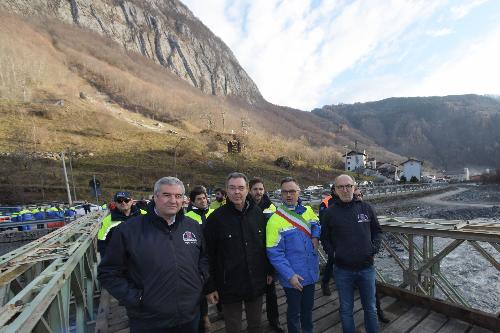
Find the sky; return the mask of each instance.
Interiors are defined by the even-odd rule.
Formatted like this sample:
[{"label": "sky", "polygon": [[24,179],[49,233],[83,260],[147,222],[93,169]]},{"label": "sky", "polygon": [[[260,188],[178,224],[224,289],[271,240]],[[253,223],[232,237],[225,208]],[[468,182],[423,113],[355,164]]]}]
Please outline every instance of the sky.
[{"label": "sky", "polygon": [[338,0],[182,0],[196,16],[229,46],[241,65],[254,81],[266,100],[272,103],[307,110],[329,104],[363,102],[398,96],[430,96],[473,93],[500,95],[500,0],[354,0],[350,1]]}]

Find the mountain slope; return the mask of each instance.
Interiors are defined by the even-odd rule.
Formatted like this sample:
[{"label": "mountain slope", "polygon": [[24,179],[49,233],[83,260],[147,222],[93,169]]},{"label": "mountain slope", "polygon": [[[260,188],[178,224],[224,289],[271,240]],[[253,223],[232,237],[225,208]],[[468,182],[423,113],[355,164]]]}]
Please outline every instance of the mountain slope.
[{"label": "mountain slope", "polygon": [[63,22],[76,25],[98,33],[115,41],[126,50],[137,52],[170,70],[178,77],[207,94],[229,96],[239,96],[252,103],[262,99],[257,87],[240,65],[229,48],[193,15],[179,0],[151,0],[139,1],[129,0],[107,1],[86,1],[82,0],[60,1],[34,0],[9,0],[0,2],[0,8],[30,17],[35,16],[55,18]]},{"label": "mountain slope", "polygon": [[365,134],[375,142],[389,150],[404,156],[411,156],[431,161],[437,166],[447,169],[456,169],[467,166],[484,166],[495,167],[500,161],[500,101],[490,97],[474,95],[461,95],[459,96],[402,98],[391,98],[379,101],[366,103],[358,103],[350,105],[332,105],[313,110],[313,113],[338,124],[343,124],[354,128]]}]

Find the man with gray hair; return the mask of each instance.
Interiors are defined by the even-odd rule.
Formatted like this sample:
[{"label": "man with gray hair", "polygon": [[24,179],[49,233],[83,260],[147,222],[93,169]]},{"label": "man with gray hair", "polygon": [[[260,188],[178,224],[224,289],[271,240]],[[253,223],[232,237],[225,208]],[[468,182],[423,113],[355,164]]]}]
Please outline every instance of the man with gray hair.
[{"label": "man with gray hair", "polygon": [[205,255],[204,242],[200,224],[184,215],[182,207],[185,189],[183,183],[175,177],[163,177],[154,184],[154,203],[146,215],[140,215],[120,224],[113,233],[108,246],[110,250],[105,254],[98,268],[98,278],[104,288],[122,304],[126,307],[131,332],[186,332],[193,333],[198,332],[200,311],[199,306],[204,282],[208,277],[208,260]]},{"label": "man with gray hair", "polygon": [[248,180],[244,174],[235,172],[230,174],[227,178],[226,183],[228,202],[216,210],[208,217],[204,232],[207,243],[207,251],[210,265],[210,276],[206,288],[207,299],[210,304],[222,303],[226,332],[231,333],[241,332],[242,326],[242,305],[244,302],[249,333],[262,332],[261,319],[263,296],[266,290],[266,283],[272,283],[271,273],[272,268],[268,262],[266,255],[265,240],[266,219],[261,209],[247,196],[249,191]]},{"label": "man with gray hair", "polygon": [[378,326],[375,295],[375,282],[374,255],[379,251],[381,239],[381,229],[376,214],[370,205],[363,201],[354,198],[355,183],[353,178],[345,173],[335,179],[334,186],[338,199],[321,216],[321,242],[326,253],[334,259],[334,275],[340,303],[340,314],[343,333],[354,333],[356,329],[353,317],[354,291],[358,287],[364,314],[364,325],[366,333],[378,333]]}]

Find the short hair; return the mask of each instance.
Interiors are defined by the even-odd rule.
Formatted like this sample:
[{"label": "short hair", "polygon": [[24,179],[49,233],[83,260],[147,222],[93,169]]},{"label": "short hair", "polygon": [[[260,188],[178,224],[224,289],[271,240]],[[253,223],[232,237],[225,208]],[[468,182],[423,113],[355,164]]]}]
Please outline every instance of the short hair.
[{"label": "short hair", "polygon": [[226,193],[225,189],[218,187],[220,188],[216,188],[214,191],[214,193],[215,193],[219,192],[225,196],[226,196],[227,193]]},{"label": "short hair", "polygon": [[154,185],[154,194],[159,196],[160,192],[160,187],[163,185],[177,185],[181,187],[183,196],[185,193],[185,188],[183,182],[178,179],[178,178],[168,176],[170,177],[165,177],[158,179]]},{"label": "short hair", "polygon": [[261,178],[257,177],[254,178],[249,181],[249,187],[250,189],[255,185],[259,183],[261,183],[265,188],[263,180]]},{"label": "short hair", "polygon": [[347,174],[342,174],[338,176],[334,179],[334,186],[335,186],[337,182],[340,177],[344,177],[345,176],[350,178],[353,184],[351,185],[356,185],[355,179],[351,176]]},{"label": "short hair", "polygon": [[291,177],[286,177],[282,179],[280,185],[283,185],[284,183],[293,182],[297,184],[298,186],[299,184],[296,180],[295,178]]},{"label": "short hair", "polygon": [[240,178],[244,179],[244,180],[247,186],[248,184],[248,179],[246,175],[242,173],[238,172],[233,172],[229,174],[226,179],[226,186],[227,186],[230,179],[235,179]]},{"label": "short hair", "polygon": [[194,202],[197,196],[201,194],[203,194],[207,195],[207,191],[205,187],[200,185],[199,185],[197,186],[196,186],[191,190],[189,195],[191,202]]}]

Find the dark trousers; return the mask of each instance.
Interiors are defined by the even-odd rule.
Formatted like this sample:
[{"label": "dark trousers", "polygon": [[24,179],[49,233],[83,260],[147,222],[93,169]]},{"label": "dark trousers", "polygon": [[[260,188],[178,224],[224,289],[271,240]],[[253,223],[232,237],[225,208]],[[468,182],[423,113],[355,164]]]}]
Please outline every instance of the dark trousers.
[{"label": "dark trousers", "polygon": [[275,326],[279,324],[279,314],[278,309],[276,289],[275,284],[275,283],[274,279],[272,283],[267,285],[266,288],[266,311],[268,322],[273,326]]},{"label": "dark trousers", "polygon": [[327,262],[324,268],[322,280],[322,284],[328,284],[333,274],[333,268],[334,264],[333,259],[331,256],[328,256]]},{"label": "dark trousers", "polygon": [[193,321],[176,326],[172,327],[164,328],[146,328],[148,329],[136,328],[130,327],[130,333],[181,333],[179,332],[186,333],[198,333],[199,327],[199,323],[200,319],[198,315]]},{"label": "dark trousers", "polygon": [[199,333],[201,333],[205,332],[205,328],[204,317],[208,315],[208,303],[206,298],[205,295],[202,295],[202,299],[200,301],[200,312],[199,329]]},{"label": "dark trousers", "polygon": [[287,299],[288,308],[287,309],[287,327],[289,333],[313,333],[313,326],[312,313],[314,302],[314,298],[315,284],[309,284],[311,285],[304,286],[302,291],[292,288],[284,288]]},{"label": "dark trousers", "polygon": [[261,296],[254,300],[250,301],[246,301],[234,303],[223,304],[222,310],[223,310],[225,325],[225,331],[228,333],[239,333],[242,329],[242,306],[244,302],[245,308],[246,316],[248,327],[247,329],[249,333],[262,333],[261,322],[261,313],[262,309],[263,297]]}]

